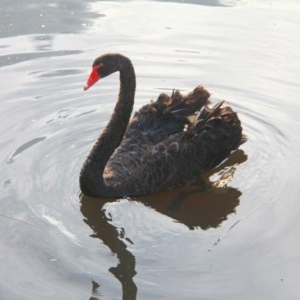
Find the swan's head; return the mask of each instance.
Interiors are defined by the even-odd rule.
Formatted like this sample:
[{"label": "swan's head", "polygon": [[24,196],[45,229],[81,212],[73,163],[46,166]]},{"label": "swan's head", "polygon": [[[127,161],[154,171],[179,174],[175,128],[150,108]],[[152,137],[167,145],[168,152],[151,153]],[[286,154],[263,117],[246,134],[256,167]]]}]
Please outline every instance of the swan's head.
[{"label": "swan's head", "polygon": [[119,54],[114,54],[108,53],[96,58],[92,66],[92,70],[86,84],[84,88],[84,90],[86,90],[96,83],[99,80],[115,72],[120,70],[122,67],[123,63],[127,58]]}]

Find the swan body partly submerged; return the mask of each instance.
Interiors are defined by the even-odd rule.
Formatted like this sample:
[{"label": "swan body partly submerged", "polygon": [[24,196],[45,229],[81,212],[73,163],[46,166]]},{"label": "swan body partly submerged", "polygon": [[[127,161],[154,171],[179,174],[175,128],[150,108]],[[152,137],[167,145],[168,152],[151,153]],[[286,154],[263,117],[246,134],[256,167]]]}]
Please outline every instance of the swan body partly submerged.
[{"label": "swan body partly submerged", "polygon": [[242,132],[241,124],[236,113],[222,101],[211,108],[208,107],[210,94],[201,86],[197,87],[190,93],[184,96],[177,90],[170,95],[160,94],[157,100],[144,106],[130,118],[134,102],[135,87],[136,87],[134,68],[130,60],[121,54],[106,54],[99,57],[94,61],[92,72],[85,87],[85,91],[98,80],[115,72],[120,71],[120,90],[118,100],[110,120],[90,152],[82,168],[80,175],[80,188],[85,195],[93,197],[118,197],[150,194],[197,182],[202,174],[218,165],[243,143],[246,139]]}]

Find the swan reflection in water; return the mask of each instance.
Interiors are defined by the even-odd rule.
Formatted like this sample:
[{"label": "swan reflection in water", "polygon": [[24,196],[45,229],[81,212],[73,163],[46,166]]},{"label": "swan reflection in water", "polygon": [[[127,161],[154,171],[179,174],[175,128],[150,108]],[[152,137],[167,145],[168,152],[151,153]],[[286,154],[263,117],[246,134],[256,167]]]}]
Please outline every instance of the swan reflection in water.
[{"label": "swan reflection in water", "polygon": [[[199,185],[193,185],[158,194],[132,198],[131,201],[137,201],[153,209],[159,213],[166,215],[183,224],[192,230],[198,228],[205,230],[209,228],[217,228],[223,221],[227,219],[228,215],[234,212],[239,203],[242,193],[237,189],[227,185],[232,179],[236,166],[246,161],[247,157],[242,150],[237,150],[221,165],[207,174],[201,181]],[[81,211],[84,217],[84,221],[93,231],[91,237],[98,238],[116,255],[119,261],[118,265],[108,270],[118,279],[122,286],[122,299],[136,299],[137,291],[137,287],[133,279],[136,273],[135,268],[136,261],[134,255],[128,250],[126,245],[122,239],[125,231],[121,232],[114,226],[111,217],[107,215],[103,206],[108,203],[114,201],[111,199],[96,199],[81,195]],[[100,288],[100,284],[93,281],[92,294],[91,299],[99,299],[97,295]],[[218,173],[218,179],[212,182],[207,179]]]}]

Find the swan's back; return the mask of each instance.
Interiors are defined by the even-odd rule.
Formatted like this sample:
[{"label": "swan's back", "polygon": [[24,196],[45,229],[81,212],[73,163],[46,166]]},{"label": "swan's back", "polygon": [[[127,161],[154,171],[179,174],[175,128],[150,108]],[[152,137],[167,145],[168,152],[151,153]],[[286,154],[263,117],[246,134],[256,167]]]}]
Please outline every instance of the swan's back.
[{"label": "swan's back", "polygon": [[108,185],[115,186],[124,191],[124,194],[137,195],[158,192],[186,184],[196,182],[201,174],[215,167],[229,156],[231,152],[237,149],[246,139],[242,132],[241,124],[236,113],[222,102],[212,108],[208,107],[210,94],[203,87],[199,86],[186,96],[181,95],[180,91],[173,91],[172,95],[161,94],[158,99],[142,107],[130,121],[122,142],[109,160],[104,173],[105,179]]}]

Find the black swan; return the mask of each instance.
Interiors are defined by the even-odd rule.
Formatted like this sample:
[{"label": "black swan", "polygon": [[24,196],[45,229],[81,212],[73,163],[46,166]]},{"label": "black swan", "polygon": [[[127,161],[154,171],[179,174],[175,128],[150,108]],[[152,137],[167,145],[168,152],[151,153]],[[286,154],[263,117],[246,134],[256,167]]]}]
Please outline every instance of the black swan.
[{"label": "black swan", "polygon": [[184,185],[195,183],[199,180],[200,175],[217,166],[242,144],[246,139],[242,132],[241,124],[235,112],[222,101],[211,108],[208,107],[210,94],[201,86],[196,87],[192,92],[184,96],[177,90],[173,91],[170,97],[162,92],[157,100],[145,105],[130,119],[134,101],[136,82],[134,69],[130,59],[120,54],[107,53],[97,58],[93,64],[93,68],[84,90],[86,90],[99,80],[115,72],[120,71],[120,88],[118,100],[110,120],[106,127],[94,145],[85,162],[80,173],[80,187],[83,194],[92,197],[114,198],[128,196],[136,196],[160,192]]}]

